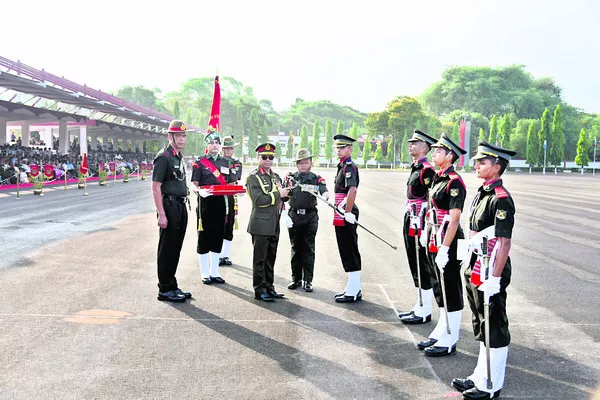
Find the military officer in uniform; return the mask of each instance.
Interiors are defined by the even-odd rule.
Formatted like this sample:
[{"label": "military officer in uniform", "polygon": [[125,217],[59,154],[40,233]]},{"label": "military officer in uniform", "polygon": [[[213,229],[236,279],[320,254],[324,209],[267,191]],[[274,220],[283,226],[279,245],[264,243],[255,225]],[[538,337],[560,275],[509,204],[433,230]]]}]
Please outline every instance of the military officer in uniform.
[{"label": "military officer in uniform", "polygon": [[[235,222],[237,213],[238,201],[237,195],[227,196],[228,202],[228,209],[229,213],[227,217],[223,246],[219,260],[219,265],[232,265],[232,261],[230,259],[234,227],[237,229]],[[223,139],[222,149],[223,157],[228,160],[229,160],[232,177],[236,178],[229,183],[237,185],[241,179],[242,175],[242,164],[240,160],[234,158],[235,146],[239,145],[235,141],[233,136],[228,136]]]},{"label": "military officer in uniform", "polygon": [[176,302],[184,302],[186,298],[192,298],[191,293],[180,290],[175,276],[177,269],[188,220],[188,216],[185,203],[189,201],[185,170],[182,152],[186,142],[186,125],[181,120],[172,120],[169,126],[167,136],[170,144],[159,151],[153,162],[152,190],[154,202],[157,210],[160,232],[157,255],[158,285],[159,289],[158,300]]},{"label": "military officer in uniform", "polygon": [[[465,272],[467,297],[473,315],[472,322],[475,339],[481,343],[477,364],[473,373],[466,379],[455,378],[451,384],[463,393],[463,398],[473,400],[497,398],[503,386],[509,345],[511,339],[506,311],[507,288],[511,280],[511,261],[509,256],[515,211],[515,204],[510,194],[504,187],[501,177],[516,152],[484,142],[479,142],[478,151],[474,158],[477,177],[484,181],[473,201],[469,214],[469,222],[472,235],[469,242],[474,254],[469,254],[470,262]],[[489,296],[490,309],[489,320],[489,331],[491,388],[487,388],[487,363],[485,341],[485,332],[484,303]],[[484,236],[488,246],[486,254],[490,256],[488,272],[484,270],[482,245]]]},{"label": "military officer in uniform", "polygon": [[293,290],[302,286],[306,292],[313,292],[312,284],[314,272],[315,252],[315,239],[318,227],[317,199],[307,191],[322,196],[327,202],[329,195],[324,178],[311,172],[312,162],[312,157],[308,149],[302,148],[297,152],[296,161],[298,172],[290,173],[286,179],[294,187],[289,194],[289,212],[284,214],[291,244],[291,259],[292,281],[287,288]]},{"label": "military officer in uniform", "polygon": [[281,178],[271,169],[275,155],[275,144],[265,143],[258,146],[255,150],[258,155],[258,168],[250,173],[246,181],[247,192],[252,202],[252,209],[247,230],[252,236],[253,250],[253,283],[255,298],[263,301],[272,302],[276,298],[281,298],[285,295],[276,292],[273,284],[274,280],[274,267],[280,231],[279,224],[282,202],[288,197],[289,189],[283,188]]},{"label": "military officer in uniform", "polygon": [[335,295],[335,301],[339,303],[349,303],[362,300],[362,296],[360,276],[361,266],[361,257],[358,247],[357,222],[359,215],[359,210],[355,203],[359,181],[358,166],[351,160],[352,148],[355,139],[342,134],[334,135],[334,144],[340,161],[337,166],[337,172],[334,184],[335,202],[338,211],[334,213],[334,224],[338,248],[344,270],[348,275],[347,285],[341,293]]},{"label": "military officer in uniform", "polygon": [[235,180],[235,176],[231,173],[228,160],[219,155],[221,143],[221,139],[218,132],[214,131],[208,133],[205,138],[208,152],[205,156],[197,159],[192,166],[192,190],[198,194],[197,221],[198,231],[197,250],[202,280],[204,284],[216,283],[221,284],[226,283],[219,271],[219,259],[222,249],[225,232],[226,219],[228,214],[228,200],[226,196],[214,196],[209,188],[202,188],[203,186],[224,185]]},{"label": "military officer in uniform", "polygon": [[[453,165],[466,151],[451,141],[449,137],[443,133],[438,142],[433,145],[434,151],[432,157],[433,164],[440,169],[434,179],[429,195],[430,203],[427,233],[423,234],[424,244],[428,249],[431,281],[436,301],[440,309],[440,316],[436,327],[427,340],[418,343],[419,349],[424,350],[426,356],[438,357],[456,354],[456,344],[459,338],[460,326],[462,318],[462,310],[464,306],[460,268],[461,264],[457,258],[457,247],[458,239],[463,239],[464,235],[460,225],[460,217],[463,209],[466,196],[466,187],[461,177],[455,171]],[[444,301],[444,288],[446,297]]]},{"label": "military officer in uniform", "polygon": [[[406,212],[404,218],[403,234],[405,247],[414,284],[417,289],[417,295],[415,304],[411,310],[398,315],[402,322],[406,324],[420,324],[430,322],[431,318],[433,297],[433,290],[431,285],[429,261],[427,256],[425,247],[419,244],[418,235],[423,229],[428,200],[428,191],[432,184],[435,173],[433,166],[427,161],[427,154],[430,150],[432,145],[436,143],[436,139],[416,129],[409,141],[409,152],[413,160],[407,184],[407,197]],[[419,266],[420,273],[416,270]]]}]

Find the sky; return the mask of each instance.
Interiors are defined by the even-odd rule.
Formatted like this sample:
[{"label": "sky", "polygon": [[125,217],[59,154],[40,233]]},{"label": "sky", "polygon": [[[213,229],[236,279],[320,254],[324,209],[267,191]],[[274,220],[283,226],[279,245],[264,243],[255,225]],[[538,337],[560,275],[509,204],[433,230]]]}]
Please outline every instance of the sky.
[{"label": "sky", "polygon": [[298,97],[308,101],[328,100],[366,112],[382,111],[394,97],[402,95],[417,96],[439,79],[445,68],[458,65],[499,66],[523,63],[535,78],[551,76],[563,90],[563,97],[567,102],[588,112],[600,113],[600,2],[595,0],[471,0],[371,1],[305,0],[301,1],[241,0],[184,1],[180,0],[105,0],[100,2],[28,0],[3,2],[0,12],[0,55],[104,91],[115,91],[123,85],[142,85],[149,88],[160,88],[163,93],[176,90],[190,78],[214,75],[218,69],[220,76],[230,76],[253,88],[257,97],[270,99],[277,110],[287,109]]}]

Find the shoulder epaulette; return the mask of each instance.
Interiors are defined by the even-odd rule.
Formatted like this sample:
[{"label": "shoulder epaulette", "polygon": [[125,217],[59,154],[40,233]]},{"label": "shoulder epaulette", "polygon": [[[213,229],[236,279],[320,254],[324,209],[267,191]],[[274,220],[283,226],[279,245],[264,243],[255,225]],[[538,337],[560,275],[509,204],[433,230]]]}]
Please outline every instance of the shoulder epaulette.
[{"label": "shoulder epaulette", "polygon": [[353,164],[353,161],[352,160],[348,160],[347,159],[346,164],[349,165]]},{"label": "shoulder epaulette", "polygon": [[423,169],[425,169],[429,168],[433,169],[433,166],[427,161],[423,161],[422,166],[423,164]]},{"label": "shoulder epaulette", "polygon": [[494,188],[496,197],[499,198],[505,198],[510,197],[510,195],[503,186],[498,186]]},{"label": "shoulder epaulette", "polygon": [[448,191],[450,187],[452,183],[452,182],[457,180],[460,182],[464,189],[466,189],[466,186],[461,176],[454,171],[450,171],[448,175],[450,178],[450,182],[447,187],[447,189]]}]

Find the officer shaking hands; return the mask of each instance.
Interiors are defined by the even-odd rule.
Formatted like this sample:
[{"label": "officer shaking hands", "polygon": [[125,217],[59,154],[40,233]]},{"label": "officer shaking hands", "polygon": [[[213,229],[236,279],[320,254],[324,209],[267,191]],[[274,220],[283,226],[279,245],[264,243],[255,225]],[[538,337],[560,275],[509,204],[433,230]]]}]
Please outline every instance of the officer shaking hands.
[{"label": "officer shaking hands", "polygon": [[289,233],[291,245],[291,258],[292,280],[287,289],[293,290],[302,286],[306,292],[313,292],[312,284],[314,272],[315,252],[315,239],[318,227],[317,198],[312,194],[319,195],[327,201],[329,196],[324,178],[311,172],[312,164],[312,157],[308,149],[302,148],[297,152],[296,163],[298,171],[290,174],[286,177],[287,185],[293,188],[290,192],[289,197],[290,208],[288,213],[283,215]]}]

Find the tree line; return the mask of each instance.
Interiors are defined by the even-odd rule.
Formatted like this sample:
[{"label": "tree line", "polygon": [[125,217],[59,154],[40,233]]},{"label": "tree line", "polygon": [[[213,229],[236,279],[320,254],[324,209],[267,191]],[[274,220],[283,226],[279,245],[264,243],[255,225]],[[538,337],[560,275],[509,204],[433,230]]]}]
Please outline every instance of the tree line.
[{"label": "tree line", "polygon": [[[343,132],[356,138],[365,137],[365,146],[355,146],[353,157],[367,161],[371,159],[410,162],[406,141],[417,128],[437,138],[444,132],[458,142],[460,121],[467,118],[471,123],[470,140],[472,152],[480,139],[515,149],[520,159],[526,159],[530,165],[543,165],[544,141],[546,141],[546,165],[559,165],[563,162],[574,160],[580,165],[586,165],[593,155],[593,140],[600,135],[600,116],[585,112],[563,101],[561,88],[550,77],[535,79],[521,64],[498,68],[465,66],[449,67],[442,74],[442,79],[429,87],[418,97],[398,96],[388,103],[384,110],[367,114],[354,109],[327,101],[306,101],[299,98],[287,109],[279,112],[274,109],[270,100],[256,98],[253,89],[230,77],[222,78],[221,130],[223,134],[232,134],[239,141],[243,138],[250,151],[261,142],[267,141],[269,135],[285,132],[292,138],[300,134],[300,146],[310,148],[315,155],[323,139],[325,145],[320,155],[329,161],[333,155],[331,147],[334,125],[337,133]],[[212,99],[214,77],[188,79],[181,89],[164,95],[157,89],[151,90],[141,87],[122,87],[116,95],[170,114],[200,128],[206,127]],[[200,135],[190,135],[188,142],[191,151],[200,154],[204,151]],[[294,151],[293,146],[287,146],[288,152]],[[289,159],[294,154],[284,154]]]}]

